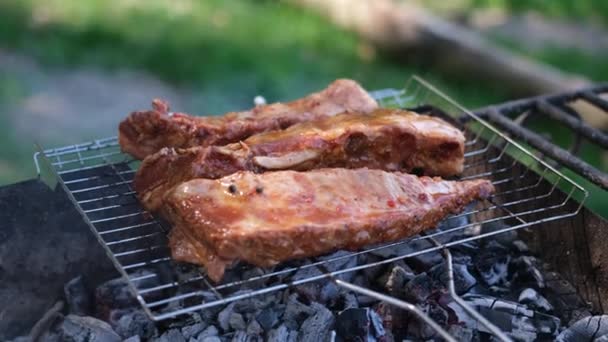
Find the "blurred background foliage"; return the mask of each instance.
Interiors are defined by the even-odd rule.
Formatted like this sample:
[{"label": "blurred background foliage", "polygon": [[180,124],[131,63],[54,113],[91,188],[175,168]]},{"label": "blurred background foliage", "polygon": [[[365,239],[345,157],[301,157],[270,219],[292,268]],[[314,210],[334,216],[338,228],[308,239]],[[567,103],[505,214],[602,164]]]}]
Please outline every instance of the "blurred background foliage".
[{"label": "blurred background foliage", "polygon": [[[335,78],[346,77],[358,80],[368,89],[401,87],[411,74],[421,75],[471,109],[509,99],[508,91],[490,80],[480,81],[444,76],[429,65],[413,61],[405,63],[385,55],[351,33],[340,30],[320,16],[282,1],[229,0],[199,0],[2,0],[0,4],[0,53],[0,100],[0,124],[4,128],[0,140],[0,184],[22,180],[33,176],[31,157],[33,139],[45,146],[80,142],[70,140],[71,131],[53,139],[24,135],[12,128],[20,114],[18,105],[32,93],[38,82],[24,82],[22,75],[2,66],[6,54],[29,57],[40,69],[73,71],[91,68],[109,73],[133,70],[152,75],[188,98],[178,110],[189,111],[200,114],[214,114],[250,107],[254,96],[262,93],[270,102],[295,98],[323,87]],[[498,10],[509,15],[536,12],[545,17],[568,21],[591,22],[605,28],[608,23],[608,1],[598,0],[571,1],[475,0],[437,1],[418,1],[441,15],[458,18],[482,10]],[[518,43],[518,39],[508,39],[487,34],[489,38],[503,46],[564,70],[578,73],[596,81],[608,80],[608,65],[604,56],[562,47],[550,47],[532,51]],[[595,165],[605,169],[606,165],[599,152],[590,147],[584,147],[583,151]],[[114,135],[114,131],[100,128],[86,133],[92,138]],[[116,123],[126,115],[127,111],[118,113],[111,119]],[[82,113],[83,121],[95,112]],[[53,80],[46,79],[47,87],[53,87]],[[44,130],[57,130],[51,123]],[[149,94],[150,99],[163,94]]]}]

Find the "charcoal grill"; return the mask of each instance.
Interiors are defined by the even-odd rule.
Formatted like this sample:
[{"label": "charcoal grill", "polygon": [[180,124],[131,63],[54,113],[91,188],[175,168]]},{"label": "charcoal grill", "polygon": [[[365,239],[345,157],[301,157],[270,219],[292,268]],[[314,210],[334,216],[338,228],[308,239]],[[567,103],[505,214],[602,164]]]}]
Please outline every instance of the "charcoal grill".
[{"label": "charcoal grill", "polygon": [[[500,111],[508,107],[486,109],[476,114],[467,110],[421,78],[412,77],[403,90],[387,89],[371,92],[384,107],[416,108],[420,112],[440,116],[461,128],[466,134],[465,170],[460,179],[489,178],[498,190],[490,199],[478,202],[465,213],[447,218],[448,222],[458,222],[458,218],[467,215],[470,220],[464,225],[451,225],[449,229],[436,230],[404,241],[371,247],[361,251],[337,256],[312,259],[306,264],[297,261],[283,264],[259,274],[249,272],[253,267],[238,263],[219,285],[210,282],[202,268],[172,262],[167,242],[168,225],[141,207],[130,184],[139,163],[121,152],[116,136],[85,143],[40,151],[34,157],[39,176],[42,170],[48,170],[64,189],[105,250],[117,269],[129,283],[130,288],[149,317],[157,322],[192,312],[328,278],[343,288],[362,293],[398,306],[411,312],[427,323],[447,340],[453,340],[443,329],[413,304],[341,280],[338,276],[345,273],[359,271],[433,251],[442,251],[451,277],[451,257],[448,247],[510,231],[534,227],[576,216],[582,209],[588,194],[586,190],[547,161],[494,127],[487,120],[500,123]],[[379,261],[336,269],[333,265],[343,265],[345,259],[404,244],[410,244],[421,241],[431,242],[425,247]],[[452,283],[450,290],[451,297],[490,332],[502,340],[509,340],[506,335],[476,312],[455,294]],[[499,228],[489,232],[453,239],[454,233],[491,223],[500,223]],[[292,279],[295,273],[306,268],[315,268],[320,271],[302,279]],[[569,166],[581,166],[566,163],[555,154],[544,151],[550,157]],[[520,127],[500,125],[509,133],[515,133]],[[524,142],[535,148],[540,146],[524,138]],[[259,288],[259,280],[265,280],[267,284]],[[593,133],[584,128],[581,134]],[[229,274],[242,276],[237,279]]]}]

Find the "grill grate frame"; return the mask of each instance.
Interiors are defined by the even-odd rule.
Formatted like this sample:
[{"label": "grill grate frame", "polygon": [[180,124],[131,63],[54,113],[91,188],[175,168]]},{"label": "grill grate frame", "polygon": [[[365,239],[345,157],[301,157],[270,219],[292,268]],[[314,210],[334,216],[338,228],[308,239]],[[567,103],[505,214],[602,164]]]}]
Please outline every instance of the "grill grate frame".
[{"label": "grill grate frame", "polygon": [[[35,154],[34,159],[38,172],[44,166],[54,174],[105,250],[119,272],[128,280],[130,288],[150,318],[159,321],[196,311],[276,291],[349,272],[354,272],[490,236],[573,216],[580,211],[588,194],[586,190],[476,115],[461,106],[421,78],[412,77],[403,90],[388,89],[370,92],[382,105],[388,107],[417,108],[443,117],[463,129],[466,136],[465,171],[460,179],[489,178],[497,188],[497,193],[489,199],[478,203],[468,212],[448,218],[449,223],[465,216],[469,218],[468,224],[452,226],[448,229],[429,231],[426,235],[337,256],[309,259],[310,263],[303,265],[298,261],[283,264],[262,273],[237,279],[227,276],[222,283],[212,285],[201,268],[172,262],[167,244],[168,225],[142,209],[130,185],[138,163],[121,152],[116,136],[75,145],[41,151]],[[425,247],[374,262],[342,267],[348,259],[400,245],[418,243],[427,242]],[[499,228],[489,232],[452,239],[454,234],[491,224],[499,224]],[[293,274],[308,269],[321,270],[308,277],[293,280]],[[252,268],[240,263],[230,274],[247,274]],[[578,201],[575,209],[563,211],[571,201]],[[261,288],[256,284],[263,280],[271,283]],[[548,190],[540,184],[546,181],[551,184]],[[231,292],[245,288],[249,291]]]}]

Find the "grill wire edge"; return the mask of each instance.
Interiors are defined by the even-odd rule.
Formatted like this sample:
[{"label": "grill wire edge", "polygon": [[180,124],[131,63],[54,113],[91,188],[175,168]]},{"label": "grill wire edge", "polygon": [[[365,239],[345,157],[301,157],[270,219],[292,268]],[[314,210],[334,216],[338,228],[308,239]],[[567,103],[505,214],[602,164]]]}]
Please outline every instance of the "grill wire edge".
[{"label": "grill wire edge", "polygon": [[[310,264],[279,267],[244,279],[230,280],[212,286],[202,269],[174,263],[170,257],[166,239],[169,227],[142,209],[130,185],[138,163],[121,152],[116,137],[110,137],[80,144],[38,151],[34,155],[34,163],[40,176],[42,165],[55,177],[92,231],[121,275],[128,280],[129,287],[148,316],[155,321],[166,320],[177,316],[323,279],[330,279],[343,288],[370,296],[409,311],[426,323],[444,339],[454,341],[450,335],[414,304],[341,280],[339,275],[385,264],[434,251],[442,251],[447,266],[449,295],[452,299],[499,340],[510,341],[508,336],[470,307],[453,289],[452,260],[449,247],[507,232],[577,215],[589,194],[585,189],[481,118],[463,107],[420,77],[412,76],[403,90],[387,89],[369,92],[383,107],[424,108],[439,109],[442,117],[460,125],[466,135],[465,173],[460,179],[490,178],[498,192],[488,200],[477,203],[474,209],[445,219],[450,221],[465,217],[471,218],[468,223],[441,230],[430,231],[424,235],[331,258],[316,258]],[[358,264],[339,269],[328,267],[365,254],[419,241],[431,242],[426,247],[373,262]],[[500,229],[450,240],[454,234],[491,223],[501,223]],[[289,280],[289,276],[309,268],[320,270],[307,278]],[[256,282],[280,279],[269,285],[256,289]],[[237,271],[247,271],[247,265],[237,265]],[[545,192],[542,182],[550,182],[549,190]],[[247,287],[253,287],[246,291],[228,292]],[[575,200],[579,203],[574,206],[568,204]],[[551,201],[557,195],[559,202]]]}]

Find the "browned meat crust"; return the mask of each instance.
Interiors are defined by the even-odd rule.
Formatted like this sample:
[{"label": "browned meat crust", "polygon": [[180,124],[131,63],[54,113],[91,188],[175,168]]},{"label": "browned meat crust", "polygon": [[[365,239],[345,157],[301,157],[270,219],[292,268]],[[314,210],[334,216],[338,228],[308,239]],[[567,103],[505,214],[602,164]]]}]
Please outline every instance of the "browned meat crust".
[{"label": "browned meat crust", "polygon": [[427,175],[449,177],[462,172],[464,157],[464,137],[462,132],[440,119],[401,110],[378,109],[370,114],[342,114],[317,121],[298,124],[282,131],[268,132],[253,136],[242,142],[223,146],[195,147],[188,149],[164,149],[145,159],[135,177],[134,186],[146,210],[154,211],[159,208],[165,192],[182,182],[197,178],[218,178],[243,170],[259,173],[267,171],[288,169],[302,171],[326,167],[363,168],[410,172],[416,169]]},{"label": "browned meat crust", "polygon": [[258,106],[250,110],[239,112],[233,112],[217,117],[195,117],[182,113],[170,113],[167,103],[157,99],[153,101],[153,110],[132,112],[119,126],[119,142],[122,150],[138,159],[142,159],[164,147],[184,148],[198,146],[223,145],[239,141],[258,133],[286,128],[294,124],[323,118],[344,112],[368,112],[377,108],[377,104],[357,82],[350,80],[337,80],[321,91],[291,102]]},{"label": "browned meat crust", "polygon": [[460,181],[445,181],[438,178],[418,177],[407,174],[365,169],[322,169],[307,172],[281,171],[263,173],[241,172],[217,180],[197,179],[181,184],[165,195],[164,215],[174,224],[170,239],[173,259],[204,265],[210,278],[215,281],[221,280],[225,267],[237,260],[242,260],[261,267],[268,267],[289,259],[321,255],[339,249],[356,250],[372,244],[400,240],[435,226],[449,214],[459,212],[470,202],[488,197],[495,190],[488,180]]}]

